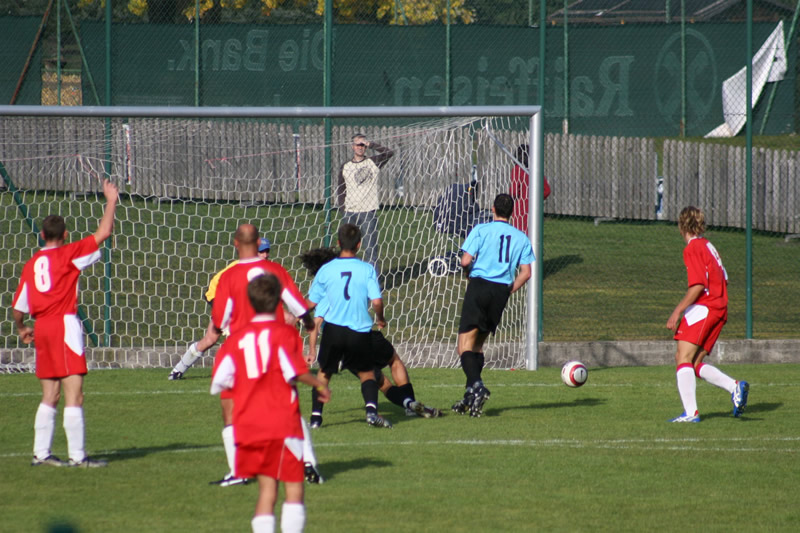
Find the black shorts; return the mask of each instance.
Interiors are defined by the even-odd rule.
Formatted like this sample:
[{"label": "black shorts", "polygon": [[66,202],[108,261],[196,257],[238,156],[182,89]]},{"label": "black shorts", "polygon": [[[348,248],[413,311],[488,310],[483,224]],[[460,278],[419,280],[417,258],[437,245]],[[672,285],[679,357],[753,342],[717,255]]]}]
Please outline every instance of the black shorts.
[{"label": "black shorts", "polygon": [[340,368],[345,368],[355,372],[362,372],[374,370],[375,366],[372,356],[373,351],[372,332],[357,332],[347,327],[325,322],[323,331],[318,360],[321,370],[329,376],[338,373]]},{"label": "black shorts", "polygon": [[[395,352],[393,345],[387,340],[381,331],[377,330],[371,330],[371,350],[374,366],[375,379],[379,382],[382,369],[389,365]],[[359,374],[354,370],[350,369],[351,373],[357,376]]]},{"label": "black shorts", "polygon": [[462,310],[459,326],[459,333],[465,333],[476,328],[482,333],[490,332],[494,334],[500,322],[504,310],[510,295],[511,286],[488,281],[481,278],[470,278],[463,301]]},{"label": "black shorts", "polygon": [[381,369],[388,366],[395,352],[393,345],[387,340],[381,331],[377,330],[372,330],[371,335],[372,355],[373,363],[376,369]]}]

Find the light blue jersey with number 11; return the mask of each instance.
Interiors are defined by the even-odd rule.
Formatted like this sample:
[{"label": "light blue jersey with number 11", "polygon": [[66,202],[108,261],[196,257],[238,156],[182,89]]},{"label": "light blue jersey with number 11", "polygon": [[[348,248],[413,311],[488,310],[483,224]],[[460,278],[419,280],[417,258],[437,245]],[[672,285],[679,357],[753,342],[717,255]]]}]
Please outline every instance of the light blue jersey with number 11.
[{"label": "light blue jersey with number 11", "polygon": [[461,249],[475,258],[470,274],[471,278],[478,277],[492,282],[509,285],[513,282],[519,264],[530,264],[535,260],[531,244],[527,235],[505,222],[499,220],[475,226],[466,239]]},{"label": "light blue jersey with number 11", "polygon": [[326,322],[361,332],[370,331],[374,322],[368,311],[371,300],[382,298],[376,272],[373,266],[356,258],[336,258],[322,266],[314,278],[308,297],[313,303],[328,302],[324,315]]}]

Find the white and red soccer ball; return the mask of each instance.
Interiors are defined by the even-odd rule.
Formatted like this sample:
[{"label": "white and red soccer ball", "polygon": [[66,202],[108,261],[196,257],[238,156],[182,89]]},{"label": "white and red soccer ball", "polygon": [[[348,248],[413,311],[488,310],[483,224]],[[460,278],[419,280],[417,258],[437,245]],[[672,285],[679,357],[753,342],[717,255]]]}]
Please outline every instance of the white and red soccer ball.
[{"label": "white and red soccer ball", "polygon": [[579,361],[567,361],[562,367],[561,372],[561,378],[565,385],[572,388],[579,387],[586,383],[588,376],[588,371],[584,364]]}]

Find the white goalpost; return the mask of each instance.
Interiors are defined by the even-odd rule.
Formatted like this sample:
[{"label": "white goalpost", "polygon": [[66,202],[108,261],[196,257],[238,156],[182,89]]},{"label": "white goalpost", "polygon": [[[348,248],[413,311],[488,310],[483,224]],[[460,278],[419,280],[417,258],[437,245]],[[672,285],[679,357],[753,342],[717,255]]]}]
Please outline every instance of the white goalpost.
[{"label": "white goalpost", "polygon": [[[0,201],[2,233],[0,291],[10,301],[22,268],[37,246],[38,223],[51,212],[65,215],[71,239],[93,232],[102,211],[101,178],[106,175],[119,186],[121,195],[114,235],[102,263],[82,274],[80,303],[89,360],[94,366],[172,366],[208,323],[209,308],[202,296],[211,277],[235,257],[231,236],[239,224],[252,221],[272,243],[270,258],[284,265],[306,293],[312,278],[298,258],[306,250],[333,245],[342,216],[336,204],[339,167],[352,157],[351,136],[358,132],[395,153],[379,174],[378,263],[388,324],[385,334],[410,367],[457,367],[455,342],[466,278],[456,266],[458,252],[469,228],[486,218],[495,194],[508,192],[514,149],[522,143],[531,145],[528,230],[537,258],[530,283],[511,298],[496,336],[487,344],[486,363],[489,368],[537,368],[541,293],[542,115],[540,106],[301,108],[70,107],[0,106]],[[28,370],[33,360],[32,349],[19,343],[9,315],[0,327],[0,371]]]}]

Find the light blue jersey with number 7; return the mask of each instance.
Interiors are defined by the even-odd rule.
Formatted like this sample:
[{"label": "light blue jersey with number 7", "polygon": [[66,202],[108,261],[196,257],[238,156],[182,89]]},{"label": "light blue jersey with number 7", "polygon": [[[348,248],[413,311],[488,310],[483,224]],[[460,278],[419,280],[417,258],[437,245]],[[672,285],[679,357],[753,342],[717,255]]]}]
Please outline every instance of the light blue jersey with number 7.
[{"label": "light blue jersey with number 7", "polygon": [[374,321],[368,311],[371,300],[382,298],[376,271],[373,266],[356,258],[335,258],[321,267],[313,280],[308,299],[316,304],[326,300],[327,306],[324,316],[326,322],[337,325],[347,327],[355,331],[364,332],[371,330]]},{"label": "light blue jersey with number 7", "polygon": [[519,264],[530,264],[535,260],[531,244],[528,236],[504,221],[495,221],[475,226],[467,237],[461,249],[475,258],[470,273],[470,277],[479,277],[488,281],[509,285],[513,282]]}]

